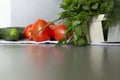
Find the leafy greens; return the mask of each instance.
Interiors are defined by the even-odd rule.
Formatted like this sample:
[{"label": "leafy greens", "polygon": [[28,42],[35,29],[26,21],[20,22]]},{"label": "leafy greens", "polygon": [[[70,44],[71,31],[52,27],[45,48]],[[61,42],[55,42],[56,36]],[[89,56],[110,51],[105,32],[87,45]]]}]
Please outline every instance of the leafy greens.
[{"label": "leafy greens", "polygon": [[[109,27],[109,26],[113,25],[119,21],[120,19],[120,0],[63,0],[61,4],[60,5],[63,10],[59,15],[60,15],[59,19],[63,21],[66,25],[67,26],[66,37],[71,34],[73,34],[72,38],[71,36],[70,44],[78,46],[85,45],[89,44],[90,43],[89,34],[89,23],[93,16],[96,16],[100,14],[105,14],[105,16],[106,20],[104,24],[104,28],[108,29]],[[60,43],[57,44],[65,44],[67,40],[68,39],[64,39],[58,42]]]}]

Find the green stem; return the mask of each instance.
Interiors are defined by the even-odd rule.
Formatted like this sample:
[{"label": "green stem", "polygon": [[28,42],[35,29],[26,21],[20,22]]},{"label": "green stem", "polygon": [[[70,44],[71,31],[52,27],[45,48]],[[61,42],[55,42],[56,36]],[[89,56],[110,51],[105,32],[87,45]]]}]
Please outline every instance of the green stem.
[{"label": "green stem", "polygon": [[89,28],[88,26],[86,34],[87,39],[87,43],[90,44],[91,43],[90,39]]},{"label": "green stem", "polygon": [[32,36],[28,39],[30,39],[34,36],[35,36],[40,32],[48,27],[50,27],[48,26],[55,22],[59,21],[61,19],[57,19],[51,22],[49,22],[43,27],[35,33],[31,35]]}]

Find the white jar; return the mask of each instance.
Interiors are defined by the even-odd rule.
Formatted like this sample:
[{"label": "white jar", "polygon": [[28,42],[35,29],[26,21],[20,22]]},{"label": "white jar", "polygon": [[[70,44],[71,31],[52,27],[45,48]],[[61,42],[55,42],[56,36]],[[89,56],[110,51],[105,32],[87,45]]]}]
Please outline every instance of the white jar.
[{"label": "white jar", "polygon": [[89,25],[89,29],[90,39],[91,43],[93,43],[104,42],[103,32],[102,25],[102,21],[106,19],[104,19],[104,14],[100,14],[100,15],[93,17],[93,18]]}]

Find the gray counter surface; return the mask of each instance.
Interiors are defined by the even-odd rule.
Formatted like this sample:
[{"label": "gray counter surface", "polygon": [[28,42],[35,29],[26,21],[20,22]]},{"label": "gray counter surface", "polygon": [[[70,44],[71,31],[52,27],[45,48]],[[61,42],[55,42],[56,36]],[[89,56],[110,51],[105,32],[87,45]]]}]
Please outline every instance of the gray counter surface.
[{"label": "gray counter surface", "polygon": [[55,45],[51,44],[41,44],[37,45],[31,44],[20,44],[22,45],[16,44],[0,44],[0,80],[120,80],[120,47],[118,46],[89,46],[79,47],[67,45],[60,47],[55,47]]}]

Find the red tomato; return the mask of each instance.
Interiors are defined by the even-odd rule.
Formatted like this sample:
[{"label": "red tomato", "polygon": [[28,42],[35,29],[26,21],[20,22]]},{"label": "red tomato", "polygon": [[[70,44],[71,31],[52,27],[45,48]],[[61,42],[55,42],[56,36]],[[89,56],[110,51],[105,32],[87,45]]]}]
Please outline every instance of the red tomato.
[{"label": "red tomato", "polygon": [[[26,39],[29,39],[32,40],[31,36],[32,36],[32,25],[34,24],[30,24],[26,26],[24,30],[24,35]],[[31,38],[31,39],[30,39],[30,38]]]},{"label": "red tomato", "polygon": [[38,41],[37,42],[49,40],[51,36],[50,33],[50,28],[48,27],[39,32],[37,35],[36,32],[37,32],[43,28],[47,23],[47,22],[41,19],[39,19],[33,24],[32,33],[33,34],[36,34],[36,35],[35,35],[32,37],[34,41]]},{"label": "red tomato", "polygon": [[65,36],[66,26],[63,24],[58,24],[60,25],[56,25],[51,31],[52,37],[56,40],[58,41],[64,38]]},{"label": "red tomato", "polygon": [[49,28],[52,29],[55,27],[55,24],[53,23],[49,25]]}]

